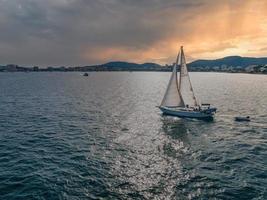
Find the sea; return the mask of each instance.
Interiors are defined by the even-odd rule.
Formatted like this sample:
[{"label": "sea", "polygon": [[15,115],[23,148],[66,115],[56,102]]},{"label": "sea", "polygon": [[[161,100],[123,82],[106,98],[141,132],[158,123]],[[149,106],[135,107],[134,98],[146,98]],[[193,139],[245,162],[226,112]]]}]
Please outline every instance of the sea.
[{"label": "sea", "polygon": [[[189,199],[215,199],[262,200],[267,199],[267,75],[195,72],[190,73],[191,79],[196,96],[201,103],[210,103],[218,109],[213,121],[205,121],[193,119],[182,119],[175,117],[163,116],[157,107],[161,102],[170,76],[169,72],[90,72],[88,78],[77,72],[43,72],[21,73],[0,73],[0,200],[23,200],[34,199],[39,200],[132,199],[178,200]],[[235,116],[251,116],[251,122],[234,122]]]}]

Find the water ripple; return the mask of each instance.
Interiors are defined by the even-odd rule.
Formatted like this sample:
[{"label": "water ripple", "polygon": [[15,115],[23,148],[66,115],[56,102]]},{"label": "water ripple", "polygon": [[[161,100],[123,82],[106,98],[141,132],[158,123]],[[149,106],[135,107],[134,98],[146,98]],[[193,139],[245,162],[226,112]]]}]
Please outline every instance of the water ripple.
[{"label": "water ripple", "polygon": [[[124,72],[118,73],[105,72],[101,73],[92,73],[86,78],[77,73],[0,73],[0,199],[267,199],[266,185],[267,157],[267,114],[267,85],[266,76],[254,75],[212,73],[192,73],[192,80],[196,94],[205,102],[209,102],[217,106],[219,110],[214,121],[208,122],[163,116],[156,107],[161,101],[170,73],[130,73]],[[233,120],[236,115],[251,115],[252,122],[247,123],[238,123]]]}]

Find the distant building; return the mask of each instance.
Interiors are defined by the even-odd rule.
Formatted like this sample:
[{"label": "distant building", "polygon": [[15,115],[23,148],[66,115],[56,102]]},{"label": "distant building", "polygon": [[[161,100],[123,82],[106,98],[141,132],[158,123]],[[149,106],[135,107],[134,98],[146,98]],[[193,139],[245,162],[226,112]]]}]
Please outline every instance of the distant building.
[{"label": "distant building", "polygon": [[222,65],[221,66],[221,70],[227,70],[228,66],[224,64]]},{"label": "distant building", "polygon": [[54,71],[54,67],[49,66],[48,68],[47,66],[47,71]]},{"label": "distant building", "polygon": [[13,64],[10,64],[6,65],[6,71],[13,72],[17,71],[17,67],[19,66]]},{"label": "distant building", "polygon": [[260,72],[267,73],[267,65],[263,66],[259,69]]},{"label": "distant building", "polygon": [[62,66],[57,69],[60,71],[66,71],[66,67],[64,66]]},{"label": "distant building", "polygon": [[258,66],[256,65],[249,65],[251,66],[247,66],[245,69],[246,72],[250,72],[249,73],[254,71],[254,67]]},{"label": "distant building", "polygon": [[33,71],[39,71],[39,67],[38,66],[34,66],[33,69]]},{"label": "distant building", "polygon": [[216,66],[212,68],[216,71],[217,69],[217,71],[221,69],[220,68],[219,66]]}]

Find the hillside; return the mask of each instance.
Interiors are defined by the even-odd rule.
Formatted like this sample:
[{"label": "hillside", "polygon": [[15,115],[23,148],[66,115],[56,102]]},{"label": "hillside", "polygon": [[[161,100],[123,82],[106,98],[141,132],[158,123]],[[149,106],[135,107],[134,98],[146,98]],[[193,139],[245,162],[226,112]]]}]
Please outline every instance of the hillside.
[{"label": "hillside", "polygon": [[209,67],[211,68],[216,67],[220,67],[224,65],[230,67],[239,67],[244,68],[248,66],[255,65],[266,65],[267,63],[267,58],[265,57],[261,58],[247,57],[233,56],[230,56],[219,59],[211,60],[197,60],[188,64],[189,66],[193,68],[196,67]]},{"label": "hillside", "polygon": [[100,66],[105,67],[112,69],[114,68],[118,68],[135,69],[139,69],[137,68],[144,69],[149,69],[154,68],[161,67],[161,65],[154,63],[145,63],[141,64],[125,62],[119,61],[115,61],[117,62],[109,62],[102,65]]}]

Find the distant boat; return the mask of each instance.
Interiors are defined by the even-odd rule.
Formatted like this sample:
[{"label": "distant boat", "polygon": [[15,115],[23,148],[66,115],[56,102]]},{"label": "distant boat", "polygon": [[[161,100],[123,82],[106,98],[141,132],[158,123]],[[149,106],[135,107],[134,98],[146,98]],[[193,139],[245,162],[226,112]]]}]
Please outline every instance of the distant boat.
[{"label": "distant boat", "polygon": [[250,117],[249,116],[245,117],[240,117],[242,116],[239,117],[235,117],[235,121],[242,122],[246,121],[250,121]]},{"label": "distant boat", "polygon": [[83,76],[89,76],[89,74],[88,73],[84,73]]},{"label": "distant boat", "polygon": [[[180,117],[196,118],[203,119],[208,118],[212,118],[217,109],[217,108],[209,106],[211,104],[199,104],[195,96],[191,83],[189,75],[183,50],[183,47],[181,47],[175,63],[173,69],[167,88],[159,109],[165,114]],[[180,76],[178,82],[177,75],[177,67],[181,68],[180,69]]]}]

